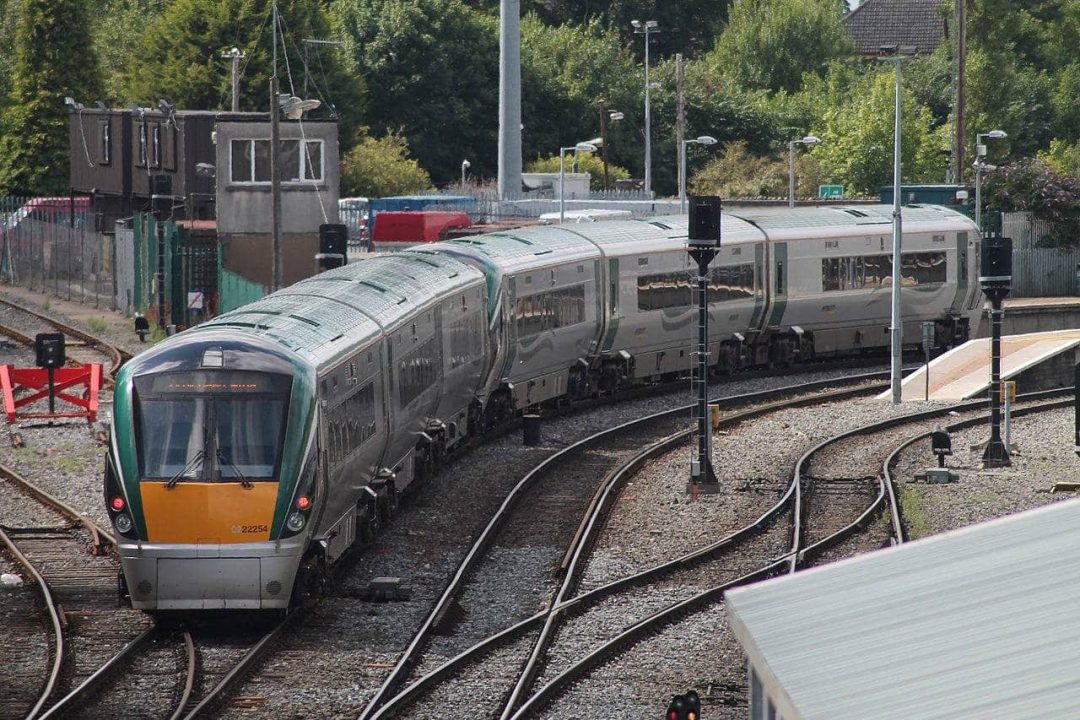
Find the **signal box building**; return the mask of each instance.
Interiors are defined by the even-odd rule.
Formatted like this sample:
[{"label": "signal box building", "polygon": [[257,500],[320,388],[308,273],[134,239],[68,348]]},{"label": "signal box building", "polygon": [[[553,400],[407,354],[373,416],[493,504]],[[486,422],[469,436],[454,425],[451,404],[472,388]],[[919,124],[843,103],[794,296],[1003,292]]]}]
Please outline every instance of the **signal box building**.
[{"label": "signal box building", "polygon": [[1080,718],[1080,623],[1076,622],[1076,600],[1080,591],[1080,502],[1075,499],[730,591],[725,595],[731,627],[746,653],[749,668],[750,716],[754,720],[925,720],[941,718],[956,720]]},{"label": "signal box building", "polygon": [[[258,298],[272,286],[272,209],[270,179],[270,121],[268,113],[96,108],[70,111],[69,135],[71,151],[70,182],[72,195],[89,195],[97,230],[112,233],[117,223],[135,219],[135,231],[152,234],[150,217],[152,194],[172,195],[169,218],[180,225],[179,252],[192,241],[217,251],[198,255],[213,265],[193,274],[224,278],[239,302]],[[282,248],[285,285],[314,274],[320,224],[338,222],[339,170],[338,122],[280,119],[282,179]]]}]

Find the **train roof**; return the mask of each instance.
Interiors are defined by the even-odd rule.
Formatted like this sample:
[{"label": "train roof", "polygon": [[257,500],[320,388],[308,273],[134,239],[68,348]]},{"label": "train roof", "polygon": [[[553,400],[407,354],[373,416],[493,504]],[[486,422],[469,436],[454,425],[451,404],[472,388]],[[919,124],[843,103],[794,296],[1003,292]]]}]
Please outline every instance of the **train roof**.
[{"label": "train roof", "polygon": [[269,338],[297,353],[314,361],[330,359],[394,326],[448,293],[483,281],[483,275],[476,269],[451,257],[416,253],[402,253],[373,257],[311,277],[205,323],[194,330],[228,328]]},{"label": "train roof", "polygon": [[569,229],[570,226],[555,226],[535,226],[449,240],[441,244],[449,248],[454,248],[470,256],[477,258],[486,265],[491,264],[503,272],[549,264],[553,260],[564,262],[599,258],[599,253],[595,245],[588,240],[585,232]]},{"label": "train roof", "polygon": [[[789,240],[824,236],[876,234],[887,233],[892,229],[892,205],[874,204],[875,205],[805,207],[792,209],[784,207],[742,208],[732,210],[731,214],[757,226],[772,240]],[[973,222],[965,215],[943,206],[931,205],[908,205],[902,207],[902,218],[908,231],[930,230],[935,228],[964,230],[974,228]]]}]

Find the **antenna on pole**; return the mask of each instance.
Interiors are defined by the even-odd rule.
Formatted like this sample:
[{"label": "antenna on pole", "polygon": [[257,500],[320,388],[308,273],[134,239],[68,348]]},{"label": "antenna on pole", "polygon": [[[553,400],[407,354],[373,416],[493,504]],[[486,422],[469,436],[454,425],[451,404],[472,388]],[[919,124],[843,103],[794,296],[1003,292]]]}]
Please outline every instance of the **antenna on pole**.
[{"label": "antenna on pole", "polygon": [[302,40],[304,51],[303,63],[304,67],[304,74],[303,95],[306,99],[308,95],[309,63],[308,54],[308,49],[310,45],[321,46],[343,46],[345,42],[338,40],[330,40],[315,38],[303,38]]},{"label": "antenna on pole", "polygon": [[231,102],[231,112],[239,112],[239,61],[245,57],[244,53],[236,47],[234,47],[227,51],[222,51],[221,58],[231,59],[231,89],[232,93]]}]

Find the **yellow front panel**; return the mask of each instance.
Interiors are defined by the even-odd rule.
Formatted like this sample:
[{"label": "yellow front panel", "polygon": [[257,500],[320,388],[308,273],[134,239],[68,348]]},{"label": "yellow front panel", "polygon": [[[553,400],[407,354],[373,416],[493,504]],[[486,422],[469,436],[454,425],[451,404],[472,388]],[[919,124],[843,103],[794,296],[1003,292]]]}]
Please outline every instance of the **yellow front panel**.
[{"label": "yellow front panel", "polygon": [[277,496],[278,482],[256,482],[248,489],[236,482],[208,483],[182,482],[169,489],[164,482],[141,482],[143,510],[150,542],[217,544],[268,541]]}]

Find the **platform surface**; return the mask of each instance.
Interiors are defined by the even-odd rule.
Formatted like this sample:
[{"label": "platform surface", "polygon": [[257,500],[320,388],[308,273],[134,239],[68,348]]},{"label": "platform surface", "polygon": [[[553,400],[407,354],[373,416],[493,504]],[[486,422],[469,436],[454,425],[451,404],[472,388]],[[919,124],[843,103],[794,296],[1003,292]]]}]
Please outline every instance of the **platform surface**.
[{"label": "platform surface", "polygon": [[[926,367],[922,366],[902,379],[902,401],[942,400],[951,401],[970,399],[984,395],[989,385],[990,338],[980,338],[966,343],[934,359],[929,366],[929,398],[926,392]],[[1002,380],[1008,380],[1052,357],[1080,345],[1080,329],[1075,329],[1006,336],[1002,338]],[[887,391],[879,395],[878,399],[891,399],[891,393]]]}]

